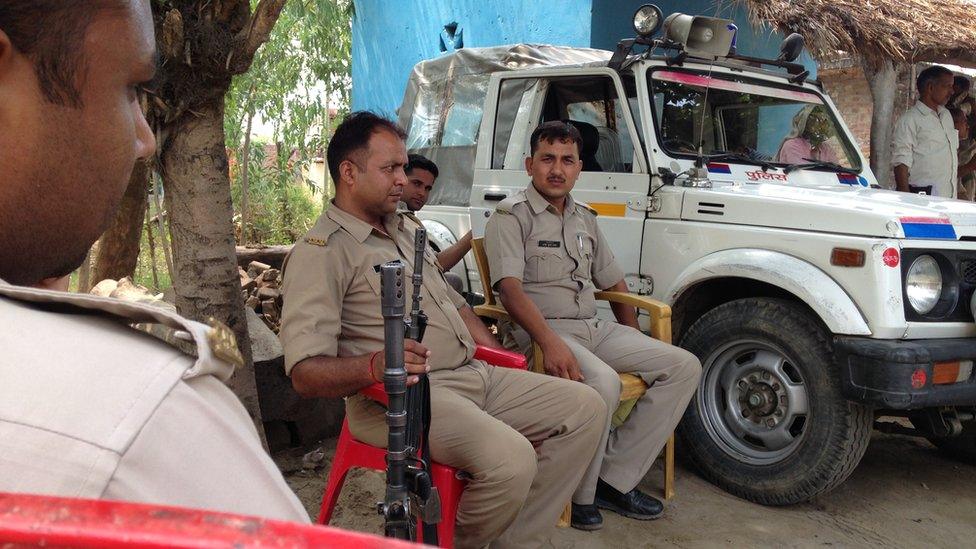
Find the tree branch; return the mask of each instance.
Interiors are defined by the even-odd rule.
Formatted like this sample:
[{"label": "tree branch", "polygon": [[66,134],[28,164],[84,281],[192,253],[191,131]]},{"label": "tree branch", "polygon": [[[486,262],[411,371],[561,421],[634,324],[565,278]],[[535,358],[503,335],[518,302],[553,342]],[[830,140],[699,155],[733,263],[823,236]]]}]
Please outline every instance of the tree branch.
[{"label": "tree branch", "polygon": [[241,31],[236,40],[238,45],[231,53],[227,61],[227,69],[231,75],[242,74],[248,70],[259,47],[267,41],[274,26],[287,0],[260,0],[246,29]]}]

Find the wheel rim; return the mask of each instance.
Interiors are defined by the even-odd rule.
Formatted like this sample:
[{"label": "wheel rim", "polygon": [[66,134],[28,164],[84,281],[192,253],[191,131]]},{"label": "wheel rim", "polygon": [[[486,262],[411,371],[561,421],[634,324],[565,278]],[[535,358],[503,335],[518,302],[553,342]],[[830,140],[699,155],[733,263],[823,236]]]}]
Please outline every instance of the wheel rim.
[{"label": "wheel rim", "polygon": [[795,362],[779,349],[761,341],[737,341],[718,348],[703,363],[703,384],[696,398],[706,430],[713,441],[725,452],[736,459],[749,464],[762,465],[778,462],[793,453],[802,441],[808,425],[809,405],[807,387]]}]

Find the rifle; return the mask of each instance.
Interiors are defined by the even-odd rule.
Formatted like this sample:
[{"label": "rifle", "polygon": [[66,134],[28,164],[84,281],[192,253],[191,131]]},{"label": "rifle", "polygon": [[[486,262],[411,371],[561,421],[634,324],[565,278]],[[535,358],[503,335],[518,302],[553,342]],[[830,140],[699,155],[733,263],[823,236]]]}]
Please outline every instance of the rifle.
[{"label": "rifle", "polygon": [[389,262],[381,265],[381,305],[384,322],[384,387],[388,397],[388,406],[386,417],[388,426],[387,481],[384,501],[377,504],[377,510],[384,518],[384,536],[408,540],[414,538],[410,507],[410,497],[406,482],[408,451],[406,439],[407,412],[406,405],[406,390],[407,374],[404,363],[404,315],[403,270],[401,262]]},{"label": "rifle", "polygon": [[[415,540],[414,524],[409,518],[413,514],[421,524],[424,544],[438,544],[436,525],[441,519],[439,495],[431,480],[428,438],[430,423],[430,389],[427,375],[420,375],[418,383],[408,388],[405,387],[406,373],[403,363],[403,337],[422,342],[428,318],[421,308],[424,254],[427,246],[426,231],[419,227],[415,233],[411,308],[409,319],[403,320],[404,306],[402,264],[398,262],[384,263],[381,277],[387,365],[398,365],[404,376],[404,386],[395,386],[394,390],[405,388],[405,401],[402,395],[398,396],[395,412],[393,393],[389,397],[388,422],[390,430],[387,499],[381,507],[381,512],[387,519],[387,537],[396,537],[401,533],[398,516],[389,516],[388,510],[399,507],[398,501],[402,501],[408,518],[406,527],[408,539]],[[398,351],[398,362],[388,362],[391,347]],[[402,499],[403,481],[408,483],[406,501]],[[396,417],[397,440],[394,448],[394,421]],[[400,300],[398,309],[392,306],[396,298]],[[399,323],[399,330],[387,325]],[[385,274],[389,265],[391,275]],[[385,372],[384,382],[391,370]],[[394,368],[394,376],[400,372]],[[387,310],[388,301],[392,307]],[[391,386],[387,383],[387,393]]]}]

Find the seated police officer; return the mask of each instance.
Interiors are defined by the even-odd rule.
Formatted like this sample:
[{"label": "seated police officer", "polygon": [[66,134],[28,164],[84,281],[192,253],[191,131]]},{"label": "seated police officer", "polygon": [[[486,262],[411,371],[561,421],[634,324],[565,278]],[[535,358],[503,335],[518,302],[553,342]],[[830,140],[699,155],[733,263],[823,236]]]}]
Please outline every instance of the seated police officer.
[{"label": "seated police officer", "polygon": [[[599,392],[608,407],[600,448],[572,499],[572,526],[589,531],[603,527],[598,507],[614,511],[628,517],[644,520],[659,517],[664,509],[661,502],[636,488],[672,433],[697,386],[700,375],[700,363],[692,353],[650,338],[639,331],[634,307],[612,304],[617,323],[596,318],[595,291],[600,290],[628,292],[624,277],[596,220],[596,212],[574,200],[570,193],[582,168],[579,153],[581,137],[575,127],[555,120],[541,125],[530,136],[531,155],[524,162],[531,181],[526,189],[500,202],[486,226],[485,241],[493,287],[498,290],[502,303],[519,326],[508,334],[514,346],[530,353],[532,340],[539,344],[544,356],[544,368],[548,374],[588,384]],[[623,424],[610,432],[611,415],[618,406],[621,388],[618,372],[638,375],[650,387]]]},{"label": "seated police officer", "polygon": [[[416,383],[417,375],[429,372],[431,395],[430,453],[432,460],[464,470],[472,476],[459,503],[455,543],[460,547],[538,547],[546,540],[594,451],[603,431],[606,409],[598,395],[587,386],[524,371],[491,367],[472,358],[476,344],[499,346],[481,321],[439,273],[433,253],[428,249],[421,298],[428,320],[423,344],[406,340],[404,357],[410,383]],[[346,414],[353,436],[373,446],[387,446],[387,427],[382,406],[357,394],[359,390],[382,379],[384,337],[379,266],[394,259],[405,264],[405,280],[413,270],[413,241],[418,224],[396,210],[406,183],[404,132],[391,122],[367,112],[352,113],[336,130],[327,150],[329,168],[336,185],[336,198],[303,240],[296,245],[284,264],[284,305],[281,335],[285,351],[285,366],[297,391],[303,396],[346,397]]]}]

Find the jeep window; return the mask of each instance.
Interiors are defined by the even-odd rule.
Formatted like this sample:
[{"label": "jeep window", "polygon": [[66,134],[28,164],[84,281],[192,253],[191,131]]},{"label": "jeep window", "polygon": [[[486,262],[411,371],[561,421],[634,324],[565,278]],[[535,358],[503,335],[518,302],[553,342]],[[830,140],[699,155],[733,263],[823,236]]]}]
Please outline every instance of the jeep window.
[{"label": "jeep window", "polygon": [[521,147],[512,148],[510,142],[516,120],[524,120],[532,106],[531,101],[541,81],[537,78],[513,78],[502,81],[499,90],[499,96],[496,114],[492,152],[492,169],[504,169],[506,158],[511,149],[512,160],[509,164],[513,166],[522,162]]},{"label": "jeep window", "polygon": [[449,79],[447,74],[440,80],[430,82],[422,93],[418,93],[409,119],[407,145],[409,152],[423,154],[438,164],[440,174],[429,198],[428,205],[467,206],[473,181],[473,173],[471,169],[475,159],[477,139],[483,114],[483,106],[490,74],[472,74]]},{"label": "jeep window", "polygon": [[[620,101],[613,80],[608,77],[587,76],[570,78],[554,78],[550,82],[539,123],[554,120],[568,121],[579,129],[583,139],[581,150],[584,171],[613,172],[633,172],[635,149],[623,110],[630,108],[628,101]],[[633,79],[625,75],[624,80],[628,100],[636,95]]]},{"label": "jeep window", "polygon": [[803,164],[820,161],[831,162],[860,171],[861,165],[854,147],[840,128],[830,108],[818,94],[796,87],[780,87],[757,80],[731,75],[709,75],[668,69],[652,71],[649,75],[658,140],[665,153],[673,157],[693,157],[701,146],[703,154],[737,153],[779,165]]}]

